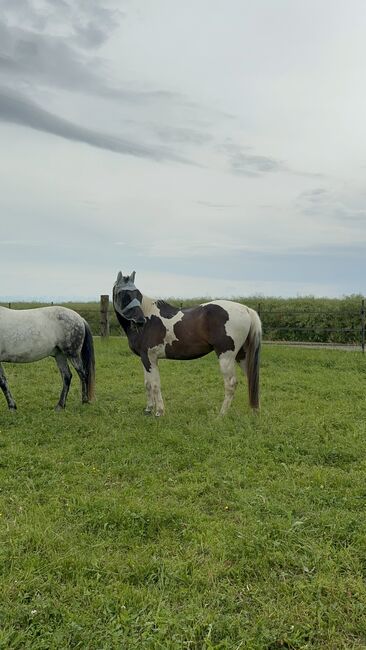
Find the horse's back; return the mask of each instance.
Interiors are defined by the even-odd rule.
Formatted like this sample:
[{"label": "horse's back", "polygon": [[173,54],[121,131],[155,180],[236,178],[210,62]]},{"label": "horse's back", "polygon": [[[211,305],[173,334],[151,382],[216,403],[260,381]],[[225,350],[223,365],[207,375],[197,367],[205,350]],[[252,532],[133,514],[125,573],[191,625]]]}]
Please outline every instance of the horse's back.
[{"label": "horse's back", "polygon": [[[227,300],[214,300],[197,306],[178,310],[170,317],[161,317],[161,321],[164,325],[161,337],[161,346],[158,352],[159,356],[175,359],[191,359],[203,356],[214,350],[219,354],[228,350],[239,350],[245,342],[253,322],[252,313],[256,314],[251,309],[242,304]],[[155,327],[156,322],[151,321],[150,328]]]},{"label": "horse's back", "polygon": [[0,360],[16,362],[30,362],[54,355],[57,349],[65,350],[74,348],[76,343],[78,348],[82,343],[84,334],[84,321],[77,313],[70,309],[60,306],[41,307],[41,308],[17,310],[0,308]]}]

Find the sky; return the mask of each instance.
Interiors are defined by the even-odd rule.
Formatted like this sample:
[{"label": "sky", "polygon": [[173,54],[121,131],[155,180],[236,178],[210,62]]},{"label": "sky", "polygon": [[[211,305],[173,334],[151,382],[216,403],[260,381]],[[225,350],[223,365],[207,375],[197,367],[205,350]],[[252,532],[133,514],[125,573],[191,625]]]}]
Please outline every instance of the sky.
[{"label": "sky", "polygon": [[0,0],[0,300],[35,299],[52,301],[98,299],[100,294],[110,293],[118,271],[136,274],[136,286],[151,297],[336,296],[365,292],[366,196],[366,2],[358,0],[202,0]]}]

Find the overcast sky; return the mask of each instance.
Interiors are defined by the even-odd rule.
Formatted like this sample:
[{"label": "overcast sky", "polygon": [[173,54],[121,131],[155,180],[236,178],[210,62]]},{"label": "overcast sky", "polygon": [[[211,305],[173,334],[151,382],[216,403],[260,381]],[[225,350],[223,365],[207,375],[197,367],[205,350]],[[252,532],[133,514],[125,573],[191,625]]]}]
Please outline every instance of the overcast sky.
[{"label": "overcast sky", "polygon": [[0,0],[0,299],[97,299],[101,293],[109,293],[118,272],[136,271],[136,285],[151,296],[328,295],[366,293],[365,253],[366,235],[366,2],[360,0],[153,0]]}]

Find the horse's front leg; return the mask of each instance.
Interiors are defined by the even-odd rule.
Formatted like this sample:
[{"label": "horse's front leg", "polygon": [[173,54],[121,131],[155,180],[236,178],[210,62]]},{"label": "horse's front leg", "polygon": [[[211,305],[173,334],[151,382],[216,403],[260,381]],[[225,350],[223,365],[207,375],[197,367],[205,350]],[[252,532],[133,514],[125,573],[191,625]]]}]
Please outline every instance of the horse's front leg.
[{"label": "horse's front leg", "polygon": [[152,391],[155,408],[155,415],[158,417],[164,415],[164,404],[161,392],[160,376],[159,371],[157,365],[151,369],[152,381]]},{"label": "horse's front leg", "polygon": [[154,408],[154,403],[150,373],[147,371],[145,367],[144,368],[144,381],[147,397],[147,402],[145,410],[144,408],[144,413],[145,415],[149,415],[153,414]]},{"label": "horse's front leg", "polygon": [[149,358],[142,359],[144,367],[145,385],[147,392],[147,406],[145,410],[146,414],[154,413],[158,417],[164,415],[164,404],[161,392],[160,376],[156,359],[149,356]]},{"label": "horse's front leg", "polygon": [[7,402],[8,408],[13,411],[17,409],[16,404],[14,400],[10,391],[4,371],[1,364],[0,365],[0,387],[4,395]]}]

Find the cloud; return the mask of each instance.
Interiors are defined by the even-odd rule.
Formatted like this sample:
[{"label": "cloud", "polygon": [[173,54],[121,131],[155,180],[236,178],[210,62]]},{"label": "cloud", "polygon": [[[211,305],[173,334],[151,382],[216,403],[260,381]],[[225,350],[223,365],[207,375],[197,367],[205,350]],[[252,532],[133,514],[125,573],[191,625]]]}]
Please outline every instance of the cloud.
[{"label": "cloud", "polygon": [[366,224],[366,196],[354,188],[350,190],[346,188],[340,191],[336,190],[329,190],[323,187],[316,187],[301,193],[296,200],[297,209],[301,211],[305,215],[324,220],[330,220],[341,224],[358,225]]},{"label": "cloud", "polygon": [[34,82],[67,89],[80,89],[97,91],[99,84],[99,76],[97,71],[101,66],[100,62],[95,61],[93,68],[87,57],[68,43],[64,38],[57,36],[52,36],[0,23],[0,70],[3,76],[7,77],[17,83],[27,83]]},{"label": "cloud", "polygon": [[239,204],[221,203],[215,203],[215,202],[199,200],[195,202],[199,205],[200,205],[211,208],[218,209],[231,209],[239,207]]},{"label": "cloud", "polygon": [[[111,71],[110,62],[96,50],[107,42],[126,17],[119,0],[3,0],[3,12],[0,21],[0,72],[5,87],[18,93],[14,118],[3,108],[7,121],[24,125],[108,150],[161,160],[183,160],[183,156],[175,154],[170,148],[176,145],[211,150],[215,146],[213,133],[219,120],[227,121],[230,116],[212,107],[204,107],[178,92],[141,79],[126,83],[122,78],[116,79]],[[95,113],[97,121],[119,124],[123,120],[124,129],[129,132],[128,138],[123,139],[81,127],[51,113],[46,114],[45,109],[37,104],[37,99],[46,88],[57,96],[62,91],[80,95],[79,103],[84,101],[82,94],[104,100],[100,111]],[[230,155],[232,172],[256,175],[275,168],[275,162],[268,158],[247,153],[245,159],[227,145],[226,155]],[[23,94],[32,90],[32,105]],[[60,98],[68,106],[69,96],[64,93]],[[156,147],[144,142],[157,142]],[[93,110],[87,116],[93,119]]]},{"label": "cloud", "polygon": [[152,159],[158,161],[167,160],[183,162],[187,162],[184,158],[168,148],[156,145],[147,146],[127,139],[85,128],[73,123],[45,110],[25,96],[7,89],[0,89],[0,121],[19,125],[58,136],[68,140],[85,143],[91,146],[123,154]]},{"label": "cloud", "polygon": [[250,177],[256,177],[274,173],[284,172],[291,175],[306,178],[320,179],[324,177],[322,173],[298,170],[287,165],[284,161],[271,156],[252,153],[251,147],[241,145],[230,141],[226,141],[217,148],[226,155],[231,173],[238,175],[242,175]]},{"label": "cloud", "polygon": [[16,247],[41,246],[42,242],[41,241],[21,240],[17,240],[13,239],[15,240],[0,240],[0,246],[11,246]]},{"label": "cloud", "polygon": [[22,85],[31,83],[33,88],[35,83],[61,89],[82,92],[116,100],[123,100],[128,103],[138,103],[142,104],[147,101],[158,101],[162,99],[166,100],[183,101],[182,97],[177,94],[160,89],[135,89],[123,87],[111,79],[108,70],[108,63],[102,58],[96,56],[83,48],[79,48],[67,38],[61,35],[47,34],[9,25],[0,21],[0,74],[10,82]]},{"label": "cloud", "polygon": [[119,7],[121,3],[114,0],[2,0],[2,6],[3,16],[10,25],[21,22],[26,28],[40,33],[46,31],[53,34],[61,34],[80,47],[93,48],[101,46],[118,26],[123,14]]},{"label": "cloud", "polygon": [[[14,4],[5,2],[5,20],[0,20],[0,73],[5,87],[22,92],[31,89],[33,98],[44,88],[57,92],[64,91],[97,97],[105,100],[106,120],[111,123],[111,117],[118,122],[123,119],[125,128],[141,135],[143,131],[147,137],[165,144],[179,144],[200,146],[212,143],[213,137],[209,132],[207,122],[203,127],[199,116],[203,114],[203,109],[191,102],[179,93],[146,84],[143,80],[130,83],[114,79],[110,71],[109,61],[97,55],[93,44],[107,40],[122,18],[115,4],[85,1],[61,1],[45,0],[36,4],[28,0],[14,0]],[[117,145],[109,139],[106,148],[116,150]],[[103,26],[103,34],[99,32],[99,24]],[[189,126],[183,124],[185,120],[189,120]],[[167,159],[173,157],[164,155]]]},{"label": "cloud", "polygon": [[286,169],[283,162],[269,156],[255,154],[251,153],[249,148],[241,146],[231,142],[227,142],[220,146],[220,150],[227,155],[230,169],[232,173],[240,175],[253,176],[257,176],[274,172],[285,171]]},{"label": "cloud", "polygon": [[300,204],[306,205],[306,204],[314,206],[318,206],[323,204],[329,202],[331,196],[329,191],[323,187],[317,187],[305,191],[300,194],[298,198]]},{"label": "cloud", "polygon": [[153,132],[163,141],[178,143],[185,143],[197,145],[207,144],[213,140],[212,135],[206,132],[198,131],[194,129],[186,127],[175,127],[164,125],[156,125],[151,127]]}]

